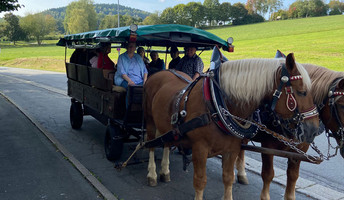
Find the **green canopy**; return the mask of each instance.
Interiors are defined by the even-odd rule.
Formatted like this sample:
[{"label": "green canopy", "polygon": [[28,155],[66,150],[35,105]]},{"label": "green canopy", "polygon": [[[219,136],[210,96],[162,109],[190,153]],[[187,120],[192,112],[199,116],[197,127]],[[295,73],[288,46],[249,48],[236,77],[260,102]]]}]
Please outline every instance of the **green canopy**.
[{"label": "green canopy", "polygon": [[209,32],[189,26],[174,24],[163,24],[161,25],[150,25],[138,26],[138,29],[134,32],[130,31],[130,26],[93,31],[75,34],[66,35],[60,39],[57,45],[62,46],[67,46],[71,47],[74,45],[78,45],[93,44],[102,42],[121,43],[125,43],[129,41],[130,36],[136,35],[136,41],[139,46],[162,46],[167,47],[174,46],[181,47],[194,46],[200,48],[211,48],[216,45],[225,50],[228,50],[229,44],[224,40]]}]

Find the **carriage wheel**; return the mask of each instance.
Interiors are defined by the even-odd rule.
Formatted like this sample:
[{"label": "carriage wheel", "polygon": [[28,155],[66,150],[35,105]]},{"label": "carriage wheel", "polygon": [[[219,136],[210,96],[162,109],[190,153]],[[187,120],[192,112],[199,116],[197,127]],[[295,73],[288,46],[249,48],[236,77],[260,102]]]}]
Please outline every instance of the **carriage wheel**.
[{"label": "carriage wheel", "polygon": [[113,161],[119,159],[122,153],[123,149],[123,140],[121,137],[121,130],[119,126],[108,125],[106,130],[106,134],[104,143],[105,153],[108,160]]},{"label": "carriage wheel", "polygon": [[82,126],[83,120],[83,112],[82,107],[80,102],[72,101],[70,109],[70,123],[73,129],[78,129]]}]

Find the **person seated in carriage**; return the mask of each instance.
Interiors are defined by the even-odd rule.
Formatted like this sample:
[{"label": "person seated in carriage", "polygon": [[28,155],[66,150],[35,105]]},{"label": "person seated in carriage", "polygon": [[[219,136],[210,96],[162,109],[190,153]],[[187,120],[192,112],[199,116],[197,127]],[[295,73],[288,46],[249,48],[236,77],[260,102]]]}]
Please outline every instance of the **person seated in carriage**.
[{"label": "person seated in carriage", "polygon": [[176,67],[176,71],[177,70],[181,71],[187,74],[194,80],[198,77],[199,77],[202,72],[203,74],[204,65],[202,60],[196,53],[196,47],[194,46],[190,46],[186,48],[185,49],[185,54]]},{"label": "person seated in carriage", "polygon": [[144,63],[143,60],[139,54],[135,53],[136,47],[136,43],[134,42],[129,42],[126,47],[127,47],[127,51],[119,56],[118,58],[117,67],[117,71],[116,71],[114,80],[116,85],[126,88],[128,88],[128,85],[143,85],[147,79],[148,72]]},{"label": "person seated in carriage", "polygon": [[152,51],[150,54],[151,60],[152,60],[149,64],[147,68],[148,68],[148,76],[150,76],[155,73],[159,71],[167,69],[165,67],[164,61],[161,59],[160,59],[157,51]]},{"label": "person seated in carriage", "polygon": [[99,52],[98,53],[98,57],[97,68],[100,68],[110,70],[114,70],[114,62],[109,58],[108,54],[111,53],[111,43],[101,43],[101,47]]},{"label": "person seated in carriage", "polygon": [[175,69],[178,64],[179,63],[181,59],[179,55],[179,51],[177,47],[176,46],[172,46],[170,50],[170,55],[172,59],[171,62],[170,62],[168,67],[170,68],[168,69]]},{"label": "person seated in carriage", "polygon": [[138,47],[137,50],[137,54],[139,54],[142,58],[146,66],[147,68],[150,62],[149,60],[145,55],[145,49],[142,47]]}]

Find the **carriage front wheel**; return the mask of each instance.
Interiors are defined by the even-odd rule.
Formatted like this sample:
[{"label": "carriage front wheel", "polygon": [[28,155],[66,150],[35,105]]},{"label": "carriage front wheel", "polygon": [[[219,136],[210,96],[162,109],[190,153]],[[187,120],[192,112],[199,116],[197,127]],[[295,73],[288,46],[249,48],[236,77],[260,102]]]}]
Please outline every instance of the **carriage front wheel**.
[{"label": "carriage front wheel", "polygon": [[74,100],[73,99],[71,104],[70,111],[70,123],[73,129],[78,129],[82,126],[83,120],[83,111],[81,103]]},{"label": "carriage front wheel", "polygon": [[121,135],[121,130],[119,126],[109,125],[108,124],[106,131],[105,139],[104,143],[105,153],[108,160],[113,161],[119,159],[122,153],[123,149],[123,139]]}]

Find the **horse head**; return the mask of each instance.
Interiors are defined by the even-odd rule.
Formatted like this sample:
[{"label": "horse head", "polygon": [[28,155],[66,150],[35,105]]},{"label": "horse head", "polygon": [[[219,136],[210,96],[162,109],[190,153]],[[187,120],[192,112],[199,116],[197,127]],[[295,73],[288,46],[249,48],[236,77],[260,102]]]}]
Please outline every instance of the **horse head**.
[{"label": "horse head", "polygon": [[336,139],[341,154],[344,159],[344,156],[344,96],[344,72],[339,72],[327,69],[327,68],[310,64],[303,64],[304,67],[308,72],[312,81],[312,93],[314,96],[314,101],[317,105],[319,112],[319,116],[326,129],[327,135]]},{"label": "horse head", "polygon": [[309,75],[302,65],[296,63],[293,54],[289,54],[287,58],[282,60],[276,59],[248,59],[224,62],[220,68],[220,84],[222,88],[227,94],[230,100],[228,107],[233,114],[250,113],[251,109],[255,109],[262,103],[268,107],[269,118],[271,117],[270,113],[272,113],[274,119],[262,120],[265,125],[273,120],[280,130],[281,127],[289,138],[297,139],[302,142],[312,142],[315,136],[318,133],[319,123],[318,113],[310,91],[311,87],[311,83]]},{"label": "horse head", "polygon": [[311,143],[316,135],[318,135],[319,125],[319,121],[317,109],[313,102],[313,99],[311,91],[311,83],[309,75],[302,65],[295,62],[294,56],[291,52],[286,58],[279,71],[280,77],[276,82],[277,88],[273,94],[271,107],[271,111],[274,113],[273,124],[282,128],[282,132],[290,138],[303,142]]},{"label": "horse head", "polygon": [[329,132],[329,136],[335,138],[340,148],[340,153],[344,159],[344,102],[344,77],[341,77],[333,82],[332,86],[330,86],[327,98],[324,101],[323,108],[319,110],[320,116],[327,132]]}]

